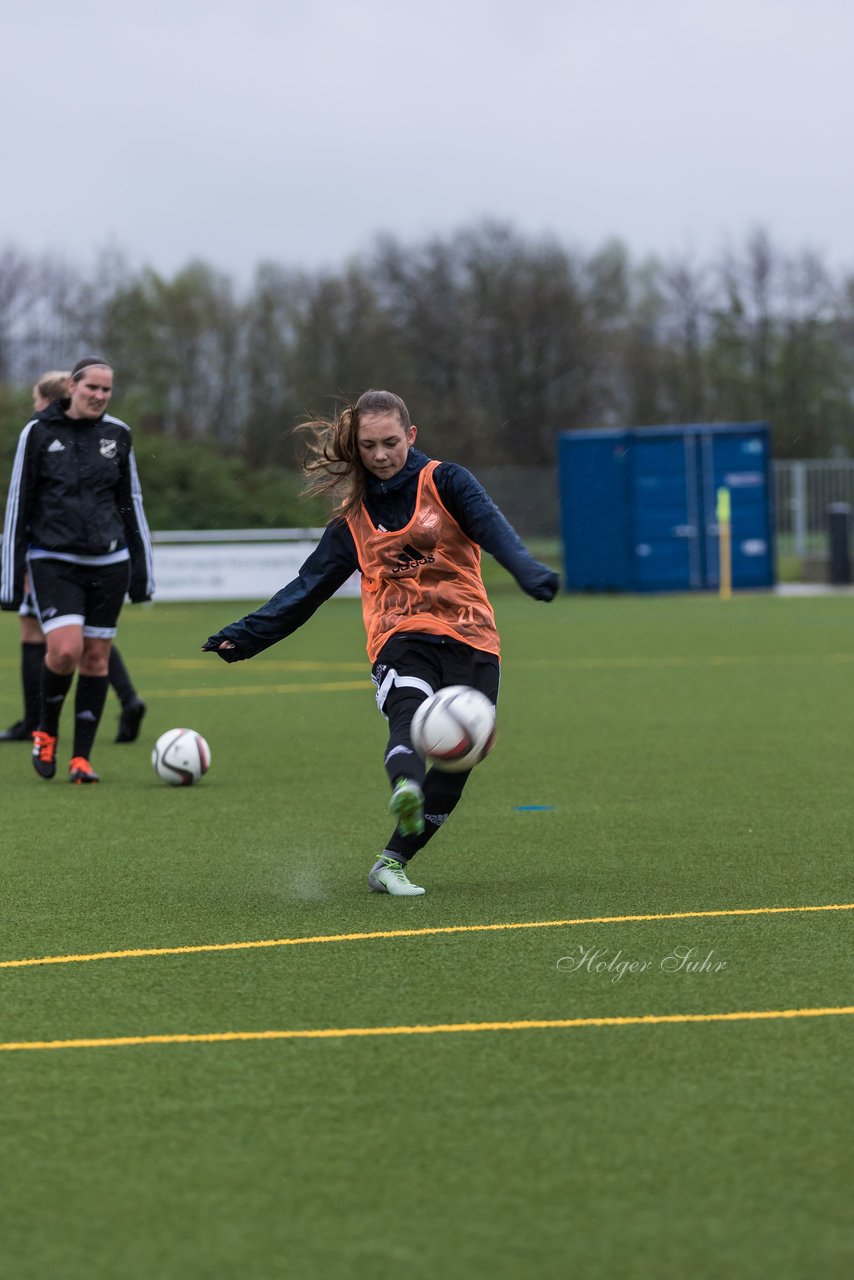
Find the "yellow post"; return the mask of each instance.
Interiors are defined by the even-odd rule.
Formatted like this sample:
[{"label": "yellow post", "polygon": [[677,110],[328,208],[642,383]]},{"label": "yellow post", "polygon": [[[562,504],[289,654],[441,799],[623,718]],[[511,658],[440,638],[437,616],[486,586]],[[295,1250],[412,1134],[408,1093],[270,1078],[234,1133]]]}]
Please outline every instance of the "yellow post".
[{"label": "yellow post", "polygon": [[719,536],[719,595],[721,599],[730,599],[732,595],[732,563],[731,540],[731,503],[730,492],[726,487],[722,487],[717,490],[717,520]]}]

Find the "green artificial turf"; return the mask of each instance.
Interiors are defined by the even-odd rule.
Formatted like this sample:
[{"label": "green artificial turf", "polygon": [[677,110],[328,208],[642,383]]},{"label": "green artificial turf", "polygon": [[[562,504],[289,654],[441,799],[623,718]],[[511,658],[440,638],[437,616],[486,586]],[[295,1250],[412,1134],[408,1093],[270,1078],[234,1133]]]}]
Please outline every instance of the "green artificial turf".
[{"label": "green artificial turf", "polygon": [[[104,782],[79,789],[63,782],[71,720],[67,710],[56,780],[37,779],[24,745],[2,744],[3,961],[167,948],[173,952],[0,968],[1,1044],[90,1039],[612,1019],[606,1024],[0,1051],[3,1275],[11,1280],[212,1277],[653,1277],[843,1277],[854,1263],[849,1109],[853,1018],[846,1014],[714,1021],[707,1014],[846,1009],[854,1005],[850,866],[854,808],[852,604],[845,598],[561,598],[546,608],[498,582],[494,600],[505,649],[497,744],[451,820],[411,870],[428,894],[400,901],[367,893],[366,873],[389,833],[383,723],[374,706],[357,601],[333,601],[295,636],[250,663],[229,666],[197,650],[208,634],[244,611],[239,604],[126,608],[119,644],[149,709],[138,744],[115,746],[116,701],[110,702],[93,758]],[[174,725],[191,725],[210,741],[213,767],[198,787],[171,788],[158,781],[148,759],[155,736]],[[0,716],[18,716],[16,619],[0,618]],[[701,1020],[635,1024],[620,1019],[687,1015]]]}]

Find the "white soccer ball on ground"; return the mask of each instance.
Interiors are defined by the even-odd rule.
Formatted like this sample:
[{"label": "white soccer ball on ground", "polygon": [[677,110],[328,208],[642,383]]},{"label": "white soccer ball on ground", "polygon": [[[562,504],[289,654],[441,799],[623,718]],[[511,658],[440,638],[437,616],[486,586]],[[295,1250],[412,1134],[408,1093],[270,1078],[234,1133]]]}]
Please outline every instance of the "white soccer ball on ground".
[{"label": "white soccer ball on ground", "polygon": [[152,764],[159,777],[173,786],[186,786],[197,782],[208,770],[211,760],[210,748],[202,735],[189,728],[173,728],[160,735],[155,744],[152,753]]},{"label": "white soccer ball on ground", "polygon": [[469,770],[482,761],[491,749],[495,739],[495,708],[486,696],[474,688],[459,685],[442,688],[419,705],[411,724],[411,737],[414,748],[428,764],[446,772],[459,772]]}]

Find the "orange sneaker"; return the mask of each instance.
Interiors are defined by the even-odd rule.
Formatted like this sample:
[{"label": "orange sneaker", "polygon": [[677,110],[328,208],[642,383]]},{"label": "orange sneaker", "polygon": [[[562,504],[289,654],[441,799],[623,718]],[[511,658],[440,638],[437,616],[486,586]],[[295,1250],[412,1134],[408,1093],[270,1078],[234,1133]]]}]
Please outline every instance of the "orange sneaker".
[{"label": "orange sneaker", "polygon": [[41,730],[35,730],[33,734],[33,748],[32,753],[33,765],[39,775],[46,779],[52,778],[56,771],[56,751],[59,738]]},{"label": "orange sneaker", "polygon": [[69,781],[75,784],[85,784],[98,783],[100,779],[99,775],[93,770],[88,760],[82,757],[73,757],[70,763],[69,770]]}]

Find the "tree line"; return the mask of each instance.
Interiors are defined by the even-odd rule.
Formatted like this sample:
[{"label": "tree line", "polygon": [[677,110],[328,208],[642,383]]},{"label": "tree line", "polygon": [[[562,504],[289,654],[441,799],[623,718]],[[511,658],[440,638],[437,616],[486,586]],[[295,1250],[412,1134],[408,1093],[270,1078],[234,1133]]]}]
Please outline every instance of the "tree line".
[{"label": "tree line", "polygon": [[[169,278],[147,267],[131,268],[119,252],[103,252],[88,271],[54,255],[33,256],[9,246],[0,251],[0,426],[6,458],[26,417],[30,384],[44,369],[67,366],[82,354],[104,353],[116,370],[115,409],[133,425],[149,502],[152,472],[164,464],[175,501],[195,487],[198,469],[207,470],[206,487],[252,496],[255,523],[280,523],[284,509],[271,498],[296,459],[292,425],[310,415],[329,415],[336,394],[353,397],[369,386],[390,386],[406,398],[428,451],[472,466],[554,463],[556,434],[567,429],[691,422],[769,420],[778,457],[847,455],[854,434],[854,275],[831,270],[815,252],[783,253],[761,229],[709,263],[677,258],[634,261],[624,245],[613,241],[586,255],[552,240],[526,238],[508,225],[484,223],[414,245],[381,235],[369,250],[335,270],[309,271],[279,263],[263,262],[245,287],[204,262],[192,262]],[[312,523],[294,511],[286,523]]]}]

